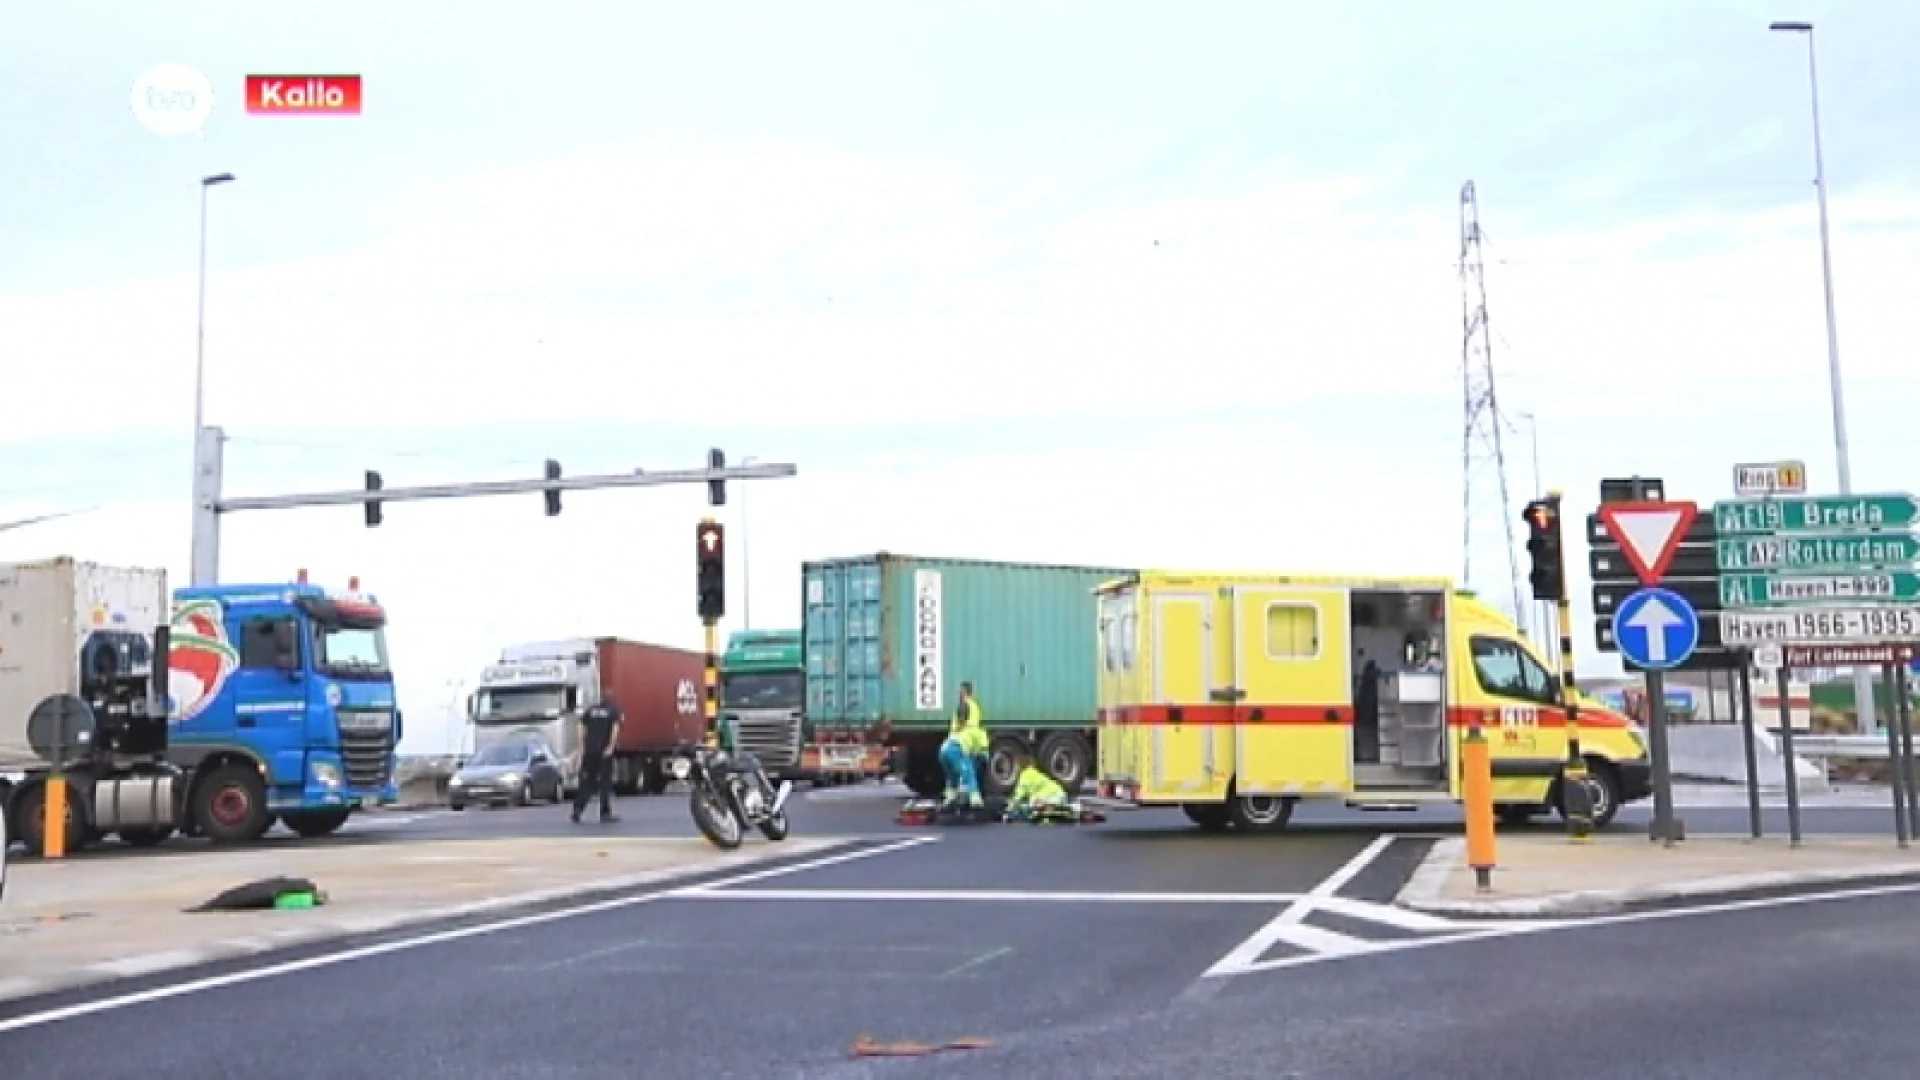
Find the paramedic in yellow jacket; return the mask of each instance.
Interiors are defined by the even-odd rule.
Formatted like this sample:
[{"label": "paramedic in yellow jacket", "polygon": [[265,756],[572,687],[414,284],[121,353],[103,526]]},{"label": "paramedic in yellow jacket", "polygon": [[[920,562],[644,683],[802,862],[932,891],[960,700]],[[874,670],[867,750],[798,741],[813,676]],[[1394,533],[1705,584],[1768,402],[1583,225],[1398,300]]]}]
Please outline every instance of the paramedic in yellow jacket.
[{"label": "paramedic in yellow jacket", "polygon": [[1007,809],[1015,813],[1027,813],[1040,809],[1064,808],[1070,802],[1065,788],[1037,765],[1030,754],[1023,751],[1018,756],[1019,769],[1016,781]]},{"label": "paramedic in yellow jacket", "polygon": [[939,757],[946,778],[945,801],[950,806],[964,803],[972,808],[983,805],[978,779],[979,770],[975,760],[985,757],[990,743],[984,721],[984,712],[976,699],[970,682],[961,682],[958,702],[948,738],[943,743]]}]

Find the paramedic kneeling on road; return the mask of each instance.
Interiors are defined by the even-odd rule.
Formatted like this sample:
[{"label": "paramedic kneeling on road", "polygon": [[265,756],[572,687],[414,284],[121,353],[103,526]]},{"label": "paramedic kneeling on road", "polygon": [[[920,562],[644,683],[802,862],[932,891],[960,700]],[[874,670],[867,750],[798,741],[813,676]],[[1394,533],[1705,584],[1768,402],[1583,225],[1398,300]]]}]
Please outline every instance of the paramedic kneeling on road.
[{"label": "paramedic kneeling on road", "polygon": [[949,735],[940,750],[940,762],[946,778],[945,802],[951,806],[964,800],[967,805],[977,807],[982,805],[976,760],[987,753],[989,741],[984,724],[984,714],[973,694],[972,683],[961,682],[959,699]]},{"label": "paramedic kneeling on road", "polygon": [[1023,749],[1018,756],[1019,770],[1008,808],[1017,812],[1067,807],[1069,801],[1067,792],[1055,779],[1038,767],[1030,753]]}]

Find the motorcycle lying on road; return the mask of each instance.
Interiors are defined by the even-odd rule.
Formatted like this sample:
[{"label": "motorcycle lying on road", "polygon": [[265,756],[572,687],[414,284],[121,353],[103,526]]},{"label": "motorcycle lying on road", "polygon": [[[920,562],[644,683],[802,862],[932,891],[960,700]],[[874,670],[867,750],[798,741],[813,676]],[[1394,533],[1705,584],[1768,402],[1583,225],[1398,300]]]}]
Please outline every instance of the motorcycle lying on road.
[{"label": "motorcycle lying on road", "polygon": [[771,783],[758,759],[750,753],[730,755],[722,749],[703,747],[683,747],[671,766],[675,778],[688,783],[691,815],[700,832],[712,844],[727,851],[740,847],[748,829],[756,827],[768,841],[782,842],[789,834],[789,822],[784,806],[793,789],[790,781],[782,781],[777,787]]}]

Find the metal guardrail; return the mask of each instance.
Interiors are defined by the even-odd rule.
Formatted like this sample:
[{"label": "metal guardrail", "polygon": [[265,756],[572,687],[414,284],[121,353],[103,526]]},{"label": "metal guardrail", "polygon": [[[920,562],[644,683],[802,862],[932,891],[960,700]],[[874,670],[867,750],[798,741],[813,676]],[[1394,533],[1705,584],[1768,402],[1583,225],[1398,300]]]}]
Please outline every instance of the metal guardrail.
[{"label": "metal guardrail", "polygon": [[1796,733],[1793,740],[1795,755],[1806,758],[1848,758],[1885,760],[1889,757],[1886,737],[1878,735],[1817,735]]},{"label": "metal guardrail", "polygon": [[401,755],[396,766],[396,780],[403,784],[418,779],[444,779],[452,776],[466,761],[469,755],[459,754],[440,755]]}]

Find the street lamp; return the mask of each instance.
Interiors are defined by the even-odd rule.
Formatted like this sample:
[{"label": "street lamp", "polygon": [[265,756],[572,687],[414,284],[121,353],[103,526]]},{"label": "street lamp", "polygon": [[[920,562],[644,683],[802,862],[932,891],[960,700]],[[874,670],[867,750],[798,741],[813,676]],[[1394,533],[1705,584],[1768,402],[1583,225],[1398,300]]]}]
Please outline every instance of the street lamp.
[{"label": "street lamp", "polygon": [[[1851,474],[1837,333],[1833,278],[1830,253],[1830,231],[1821,132],[1814,25],[1804,21],[1776,21],[1769,24],[1769,31],[1804,34],[1807,40],[1816,190],[1823,279],[1831,406],[1839,494],[1852,494]],[[1856,709],[1863,733],[1870,733],[1878,729],[1871,673],[1867,668],[1857,668],[1854,674]]]},{"label": "street lamp", "polygon": [[[751,629],[750,552],[749,546],[746,491],[745,484],[741,483],[738,497],[742,587],[742,617],[743,629]],[[744,467],[758,462],[757,456],[749,455],[742,458],[739,464]]]},{"label": "street lamp", "polygon": [[235,178],[230,172],[202,177],[200,196],[198,308],[194,401],[194,420],[196,455],[204,420],[204,341],[207,245],[208,192],[212,186],[234,182]]},{"label": "street lamp", "polygon": [[[1540,499],[1544,493],[1540,463],[1537,416],[1529,412],[1522,412],[1516,417],[1527,425],[1530,443],[1533,480],[1533,499]],[[1547,638],[1556,622],[1556,613],[1552,601],[1539,601],[1536,605],[1540,619],[1538,625],[1542,628],[1540,640],[1544,650],[1551,658],[1550,663],[1554,671],[1558,673],[1560,662],[1560,653]]]}]

